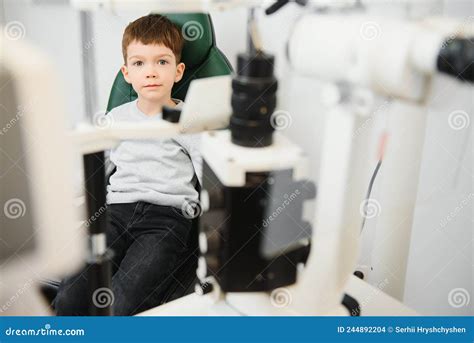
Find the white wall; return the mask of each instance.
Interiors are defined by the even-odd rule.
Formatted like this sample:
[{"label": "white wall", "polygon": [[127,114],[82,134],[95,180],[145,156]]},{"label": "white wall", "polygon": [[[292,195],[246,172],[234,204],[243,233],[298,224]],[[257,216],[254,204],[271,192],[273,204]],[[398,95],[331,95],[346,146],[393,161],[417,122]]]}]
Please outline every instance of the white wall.
[{"label": "white wall", "polygon": [[[472,86],[461,84],[444,76],[436,77],[431,97],[418,193],[417,204],[414,221],[405,294],[405,301],[408,305],[419,309],[424,314],[473,315],[472,298],[470,306],[454,307],[449,304],[448,296],[453,289],[460,288],[467,290],[473,298],[473,215],[474,197],[472,181],[473,173],[472,142],[472,134],[474,106]],[[453,130],[448,123],[449,115],[458,109],[468,113],[471,124],[463,130]]]},{"label": "white wall", "polygon": [[[472,86],[464,85],[443,76],[435,77],[429,105],[429,113],[411,245],[405,294],[405,303],[425,315],[472,315],[472,305],[457,308],[448,303],[448,293],[455,288],[465,288],[473,298],[473,274],[472,243],[473,237],[472,138],[472,114],[474,108]],[[3,16],[6,23],[17,19],[25,26],[27,39],[49,53],[68,92],[66,116],[74,123],[87,118],[84,108],[81,55],[82,51],[94,48],[98,101],[97,110],[105,109],[112,82],[122,62],[121,49],[121,36],[126,23],[146,13],[111,13],[100,11],[93,14],[95,34],[92,40],[83,44],[80,37],[79,14],[68,6],[35,5],[25,1],[4,0]],[[303,76],[289,75],[284,54],[284,38],[288,36],[291,22],[301,11],[292,5],[271,17],[261,17],[260,25],[265,48],[276,55],[276,72],[279,79],[279,107],[291,113],[292,125],[284,132],[307,151],[311,161],[312,179],[317,183],[322,132],[325,120],[325,109],[321,102],[321,83]],[[212,13],[216,31],[218,45],[233,64],[237,53],[245,49],[245,34],[246,10],[236,9],[222,13]],[[463,18],[474,15],[471,1],[436,2],[430,7],[420,7],[410,14],[421,12],[447,14]],[[464,130],[454,131],[448,124],[448,115],[455,110],[464,110],[469,116],[471,125]],[[407,9],[392,1],[386,4],[374,4],[375,10],[390,15],[402,16],[407,14]],[[370,254],[372,237],[376,226],[368,224],[361,253],[361,261]],[[445,224],[446,217],[454,212],[453,218]]]},{"label": "white wall", "polygon": [[67,117],[71,119],[71,123],[84,117],[84,108],[82,66],[82,51],[80,41],[80,32],[79,13],[66,6],[39,5],[32,5],[32,1],[25,1],[3,0],[3,6],[0,10],[6,24],[18,21],[23,27],[18,26],[24,35],[24,40],[32,42],[50,56],[52,62],[56,67],[63,86],[67,91],[68,96],[66,100],[67,108]]}]

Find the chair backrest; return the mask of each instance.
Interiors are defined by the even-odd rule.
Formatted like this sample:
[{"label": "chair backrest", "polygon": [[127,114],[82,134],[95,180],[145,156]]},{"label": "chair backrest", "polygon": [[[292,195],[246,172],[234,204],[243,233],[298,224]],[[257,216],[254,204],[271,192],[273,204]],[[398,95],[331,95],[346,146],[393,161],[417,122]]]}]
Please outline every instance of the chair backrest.
[{"label": "chair backrest", "polygon": [[[186,66],[182,80],[174,85],[171,97],[184,100],[191,81],[195,79],[223,75],[229,75],[232,71],[232,66],[222,52],[217,48],[216,44],[214,31],[210,15],[202,13],[182,13],[177,14],[162,14],[180,27],[182,31],[185,41],[182,53],[182,61]],[[119,71],[115,79],[109,98],[107,108],[107,112],[118,106],[136,99],[137,95],[130,84],[125,81],[121,72]]]}]

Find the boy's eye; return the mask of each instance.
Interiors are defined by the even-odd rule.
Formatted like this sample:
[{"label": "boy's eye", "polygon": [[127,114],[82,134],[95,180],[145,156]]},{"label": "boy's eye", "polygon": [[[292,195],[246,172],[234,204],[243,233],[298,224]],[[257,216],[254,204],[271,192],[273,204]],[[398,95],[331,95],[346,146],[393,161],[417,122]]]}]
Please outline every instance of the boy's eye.
[{"label": "boy's eye", "polygon": [[135,66],[139,66],[143,65],[143,62],[141,61],[137,61],[132,64]]},{"label": "boy's eye", "polygon": [[166,65],[168,62],[165,60],[159,60],[158,64],[159,63],[161,65]]}]

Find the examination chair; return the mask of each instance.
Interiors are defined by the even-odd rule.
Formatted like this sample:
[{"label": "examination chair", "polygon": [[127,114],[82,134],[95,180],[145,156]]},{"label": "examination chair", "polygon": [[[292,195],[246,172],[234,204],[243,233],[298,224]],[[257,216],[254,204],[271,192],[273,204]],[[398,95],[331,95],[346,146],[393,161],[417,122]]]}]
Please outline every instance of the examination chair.
[{"label": "examination chair", "polygon": [[[182,80],[174,85],[171,96],[184,101],[189,86],[192,80],[196,79],[231,74],[232,66],[222,52],[217,48],[214,31],[210,15],[202,13],[181,13],[179,14],[163,14],[182,29],[183,36],[188,37],[185,41],[182,53],[182,61],[186,66]],[[172,276],[175,281],[166,291],[166,295],[162,303],[168,302],[194,292],[194,286],[197,281],[196,272],[198,256],[198,237],[199,231],[198,218],[193,219],[192,230],[188,243],[188,250],[183,254],[179,268],[174,271]],[[118,106],[136,99],[137,95],[130,84],[126,82],[120,70],[114,81],[109,97],[107,112]],[[44,296],[51,302],[56,295],[59,283],[55,281],[47,280],[42,283],[41,289]],[[107,167],[107,180],[114,171]],[[195,187],[200,193],[200,184]]]}]

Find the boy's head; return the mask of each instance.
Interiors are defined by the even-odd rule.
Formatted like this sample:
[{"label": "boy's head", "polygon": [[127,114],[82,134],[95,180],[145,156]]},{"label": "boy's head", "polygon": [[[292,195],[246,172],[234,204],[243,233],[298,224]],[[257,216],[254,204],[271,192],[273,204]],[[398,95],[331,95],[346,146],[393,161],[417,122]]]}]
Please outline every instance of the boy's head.
[{"label": "boy's head", "polygon": [[125,30],[122,41],[122,49],[124,60],[124,64],[121,69],[126,81],[130,83],[140,98],[150,101],[164,103],[170,99],[172,86],[182,78],[185,66],[180,62],[182,49],[184,44],[184,40],[180,29],[167,18],[157,14],[151,14],[140,18],[129,24]]}]

